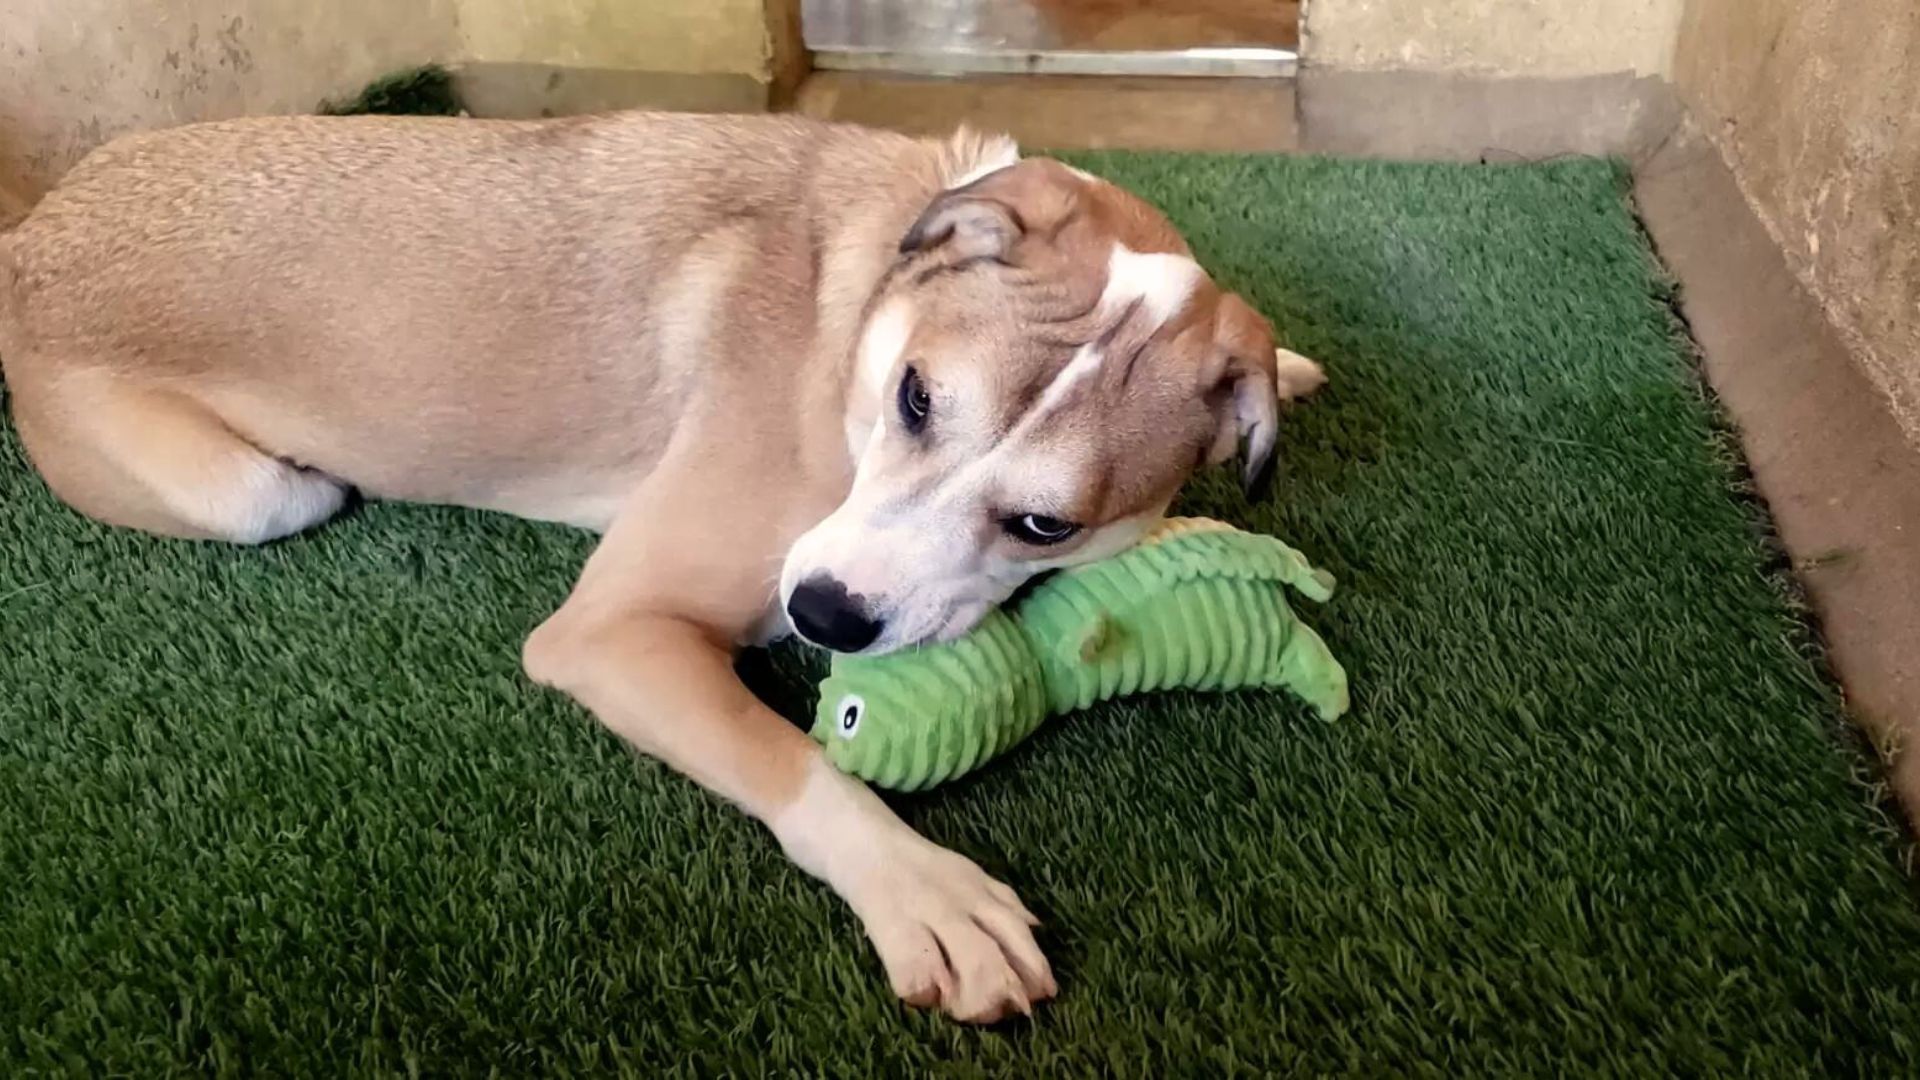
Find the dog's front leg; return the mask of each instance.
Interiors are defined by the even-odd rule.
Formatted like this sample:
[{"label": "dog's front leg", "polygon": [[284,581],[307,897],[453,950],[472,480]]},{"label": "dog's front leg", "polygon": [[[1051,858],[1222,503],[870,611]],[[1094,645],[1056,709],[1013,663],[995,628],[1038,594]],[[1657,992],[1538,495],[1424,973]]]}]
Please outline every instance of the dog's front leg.
[{"label": "dog's front leg", "polygon": [[604,545],[566,605],[530,637],[524,654],[530,677],[571,694],[618,734],[766,823],[795,862],[834,888],[852,907],[879,953],[896,994],[915,1005],[938,1005],[959,1019],[989,1023],[1055,994],[1056,982],[1031,933],[1035,921],[1010,888],[987,876],[977,865],[918,836],[866,787],[833,769],[810,738],[759,702],[734,674],[728,637],[681,613],[665,615],[635,594],[608,591],[634,579],[619,568],[629,561]]}]

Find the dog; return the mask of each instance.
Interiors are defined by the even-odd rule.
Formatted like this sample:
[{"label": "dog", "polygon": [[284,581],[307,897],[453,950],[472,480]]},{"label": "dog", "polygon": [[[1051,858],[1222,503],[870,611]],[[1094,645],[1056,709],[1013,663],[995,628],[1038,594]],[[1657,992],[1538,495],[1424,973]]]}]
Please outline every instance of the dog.
[{"label": "dog", "polygon": [[763,821],[790,857],[851,904],[901,999],[980,1023],[1027,1011],[1057,991],[1026,906],[975,864],[918,836],[863,786],[830,768],[807,735],[759,703],[734,674],[734,650],[791,632],[834,651],[875,653],[960,635],[1031,576],[1125,549],[1160,518],[1189,474],[1244,447],[1250,481],[1270,465],[1282,405],[1324,381],[1316,364],[1275,347],[1270,326],[1245,300],[1216,286],[1160,212],[1109,182],[970,130],[934,140],[794,118],[622,113],[537,122],[385,117],[287,117],[202,124],[119,139],[92,153],[0,243],[0,353],[18,431],[35,466],[58,497],[99,521],[176,537],[258,544],[300,532],[336,514],[351,496],[478,507],[601,533],[568,599],[525,640],[522,663],[531,679],[569,694],[620,736]]}]

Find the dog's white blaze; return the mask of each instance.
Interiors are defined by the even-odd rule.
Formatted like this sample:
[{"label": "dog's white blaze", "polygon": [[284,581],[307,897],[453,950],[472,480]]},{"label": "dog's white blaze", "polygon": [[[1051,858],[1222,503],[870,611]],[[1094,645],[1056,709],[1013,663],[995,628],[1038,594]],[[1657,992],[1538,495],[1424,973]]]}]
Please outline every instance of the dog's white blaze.
[{"label": "dog's white blaze", "polygon": [[1104,354],[1090,344],[1081,346],[1070,361],[1050,382],[1040,398],[1037,407],[1041,413],[1048,412],[1062,404],[1077,384],[1097,374],[1105,358]]},{"label": "dog's white blaze", "polygon": [[[913,323],[912,309],[905,300],[895,300],[874,314],[862,334],[856,350],[852,393],[844,422],[844,432],[850,457],[856,462],[863,460],[864,451],[880,429],[879,416],[886,400],[887,388],[884,383],[905,350],[911,335]],[[860,417],[869,414],[875,419],[863,424]]]},{"label": "dog's white blaze", "polygon": [[[1138,300],[1142,314],[1155,330],[1185,307],[1202,279],[1204,273],[1193,259],[1179,254],[1134,252],[1122,244],[1115,244],[1109,260],[1109,274],[1098,305],[1099,314],[1112,319]],[[1051,381],[1028,416],[1038,419],[1063,405],[1077,385],[1098,373],[1106,356],[1088,344],[1082,347]]]},{"label": "dog's white blaze", "polygon": [[868,390],[877,392],[883,389],[881,384],[905,350],[912,331],[912,312],[906,302],[894,301],[876,312],[862,338],[859,349],[858,377]]},{"label": "dog's white blaze", "polygon": [[1192,297],[1205,274],[1194,260],[1186,255],[1171,253],[1140,253],[1116,243],[1109,259],[1108,279],[1101,298],[1101,310],[1117,310],[1138,300],[1156,328],[1178,313]]}]

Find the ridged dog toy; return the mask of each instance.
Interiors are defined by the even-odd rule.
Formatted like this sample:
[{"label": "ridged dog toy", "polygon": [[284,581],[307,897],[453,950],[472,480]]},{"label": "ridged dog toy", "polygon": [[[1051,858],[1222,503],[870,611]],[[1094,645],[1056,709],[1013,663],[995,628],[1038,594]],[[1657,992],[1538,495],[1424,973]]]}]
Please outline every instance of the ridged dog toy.
[{"label": "ridged dog toy", "polygon": [[1330,598],[1334,579],[1280,540],[1202,518],[1173,518],[1127,552],[1052,576],[1013,607],[993,612],[971,633],[953,642],[875,657],[834,656],[811,731],[835,766],[878,786],[905,791],[923,790],[970,772],[1030,735],[1045,719],[1113,697],[1165,689],[1231,690],[1254,687],[1288,687],[1329,721],[1345,713],[1349,703],[1346,673],[1317,634],[1294,616],[1281,587],[1288,584],[1315,602]]}]

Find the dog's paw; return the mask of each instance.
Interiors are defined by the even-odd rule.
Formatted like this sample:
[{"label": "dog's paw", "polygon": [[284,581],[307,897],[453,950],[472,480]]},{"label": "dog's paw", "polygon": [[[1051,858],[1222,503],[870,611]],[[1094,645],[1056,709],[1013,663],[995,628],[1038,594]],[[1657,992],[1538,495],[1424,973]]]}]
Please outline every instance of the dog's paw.
[{"label": "dog's paw", "polygon": [[863,785],[831,768],[823,759],[816,761],[799,795],[768,822],[794,861],[832,886],[853,908],[878,952],[895,992],[905,1001],[921,1007],[939,1007],[962,1021],[990,1023],[1016,1013],[1029,1014],[1033,1005],[1058,991],[1053,974],[1032,933],[1037,921],[1010,888],[986,875],[976,864],[917,835]]},{"label": "dog's paw", "polygon": [[849,897],[885,967],[894,992],[911,1005],[940,1008],[958,1020],[991,1024],[1015,1013],[1030,1014],[1033,1004],[1054,996],[1058,989],[1049,965],[1032,934],[1037,921],[1010,888],[987,875],[971,860],[907,833],[899,849],[877,865],[860,897]]},{"label": "dog's paw", "polygon": [[1293,400],[1309,396],[1327,383],[1327,376],[1323,368],[1314,361],[1284,348],[1276,348],[1276,388],[1279,398],[1283,401]]}]

